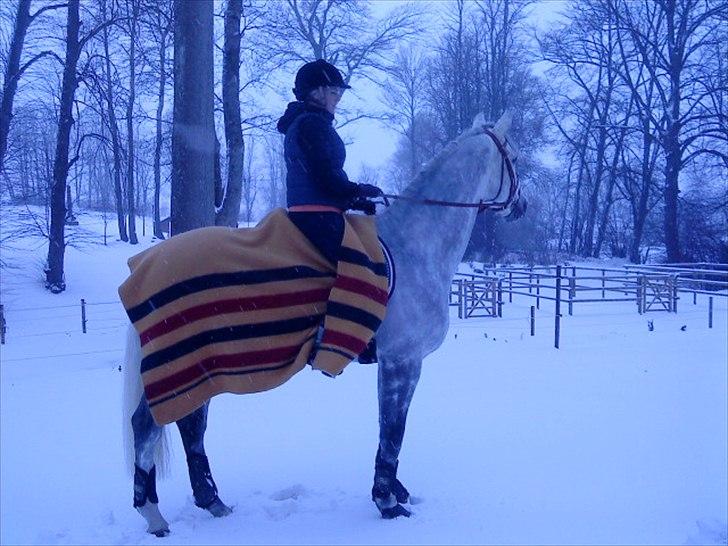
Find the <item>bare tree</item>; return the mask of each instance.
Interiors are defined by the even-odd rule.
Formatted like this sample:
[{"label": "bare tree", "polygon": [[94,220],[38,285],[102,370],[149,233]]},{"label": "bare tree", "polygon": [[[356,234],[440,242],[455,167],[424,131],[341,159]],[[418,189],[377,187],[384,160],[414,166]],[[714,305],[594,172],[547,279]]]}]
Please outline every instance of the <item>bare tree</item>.
[{"label": "bare tree", "polygon": [[214,224],[214,163],[215,149],[213,73],[213,0],[198,0],[194,2],[175,0],[174,9],[175,16],[174,37],[174,101],[172,139],[171,231],[173,235],[196,228]]},{"label": "bare tree", "polygon": [[389,118],[397,132],[407,139],[409,156],[406,178],[411,180],[416,175],[424,158],[418,145],[418,117],[425,106],[425,83],[426,65],[422,54],[408,44],[399,48],[393,62],[386,70],[388,77],[382,85],[384,101],[391,113]]},{"label": "bare tree", "polygon": [[[388,54],[403,42],[417,35],[423,28],[423,11],[420,5],[411,2],[393,9],[382,21],[373,17],[369,3],[361,0],[342,2],[338,0],[286,0],[274,4],[268,18],[269,24],[263,42],[257,45],[266,50],[267,58],[276,58],[281,66],[293,62],[305,62],[315,59],[323,59],[332,63],[342,70],[345,82],[350,83],[353,77],[357,76],[378,84],[378,76],[382,75],[390,64]],[[365,118],[380,118],[384,115],[356,110],[345,116],[345,120],[340,126]]]},{"label": "bare tree", "polygon": [[7,149],[9,131],[13,113],[13,104],[19,81],[25,71],[40,59],[48,55],[53,55],[52,51],[44,51],[35,55],[20,66],[21,58],[28,29],[35,19],[45,12],[65,7],[65,3],[46,4],[34,13],[30,14],[31,0],[19,0],[12,37],[8,54],[0,105],[0,172],[3,171],[4,160]]},{"label": "bare tree", "polygon": [[252,136],[248,138],[248,144],[246,147],[249,151],[245,156],[244,169],[242,179],[242,190],[241,195],[244,206],[244,218],[247,223],[252,222],[254,208],[258,190],[258,180],[256,175],[254,163],[255,141]]},{"label": "bare tree", "polygon": [[142,24],[146,26],[156,47],[156,60],[150,55],[149,63],[152,69],[158,75],[157,84],[157,104],[155,118],[155,140],[153,166],[154,186],[153,211],[153,233],[155,237],[160,239],[164,238],[161,227],[160,201],[161,195],[162,165],[162,155],[164,135],[163,126],[163,120],[168,80],[168,53],[173,25],[173,16],[170,2],[159,3],[153,0],[148,0],[143,9]]},{"label": "bare tree", "polygon": [[286,203],[286,169],[283,150],[283,137],[278,133],[270,133],[265,135],[265,148],[264,152],[265,172],[267,180],[267,184],[264,193],[266,206],[268,210],[280,207],[284,207]]},{"label": "bare tree", "polygon": [[139,15],[139,0],[126,0],[126,21],[129,39],[128,59],[129,63],[129,92],[126,111],[127,139],[127,183],[126,187],[127,195],[127,205],[129,240],[130,244],[139,244],[136,232],[135,191],[135,146],[134,123],[134,108],[136,97],[136,77],[137,63],[136,54],[137,34]]},{"label": "bare tree", "polygon": [[[97,34],[114,21],[103,21],[91,29],[88,33],[81,37],[80,32],[79,0],[69,0],[67,14],[66,41],[66,50],[59,108],[59,117],[54,164],[53,186],[51,190],[50,211],[49,245],[46,274],[46,287],[55,294],[65,290],[64,267],[66,206],[65,204],[67,179],[69,168],[78,158],[78,154],[69,162],[69,149],[71,128],[74,122],[72,114],[75,93],[79,82],[77,68],[81,52],[86,44]],[[83,144],[78,142],[77,149]]]},{"label": "bare tree", "polygon": [[[113,82],[117,75],[112,65],[110,33],[112,28],[105,26],[102,33],[104,66],[103,70],[104,84],[98,86],[101,95],[105,104],[105,112],[102,108],[102,116],[108,127],[112,143],[113,163],[114,198],[119,236],[122,241],[128,241],[126,218],[124,211],[121,177],[122,173],[122,147],[115,106],[115,90]],[[103,19],[107,19],[113,13],[108,10],[108,0],[101,0],[100,8]]]},{"label": "bare tree", "polygon": [[[699,86],[700,75],[696,68],[701,65],[700,58],[714,42],[720,23],[720,15],[726,13],[725,3],[720,1],[684,0],[657,0],[649,2],[632,3],[625,0],[613,0],[613,11],[626,37],[619,45],[627,50],[624,56],[645,67],[657,87],[660,109],[643,110],[653,118],[653,127],[659,128],[660,143],[665,155],[664,180],[664,237],[668,263],[681,261],[678,213],[679,180],[681,171],[692,158],[686,152],[693,142],[710,133],[715,127],[716,121],[698,110],[706,96]],[[639,102],[641,95],[632,74],[633,65],[626,65],[623,75]]]},{"label": "bare tree", "polygon": [[[245,152],[240,107],[240,57],[242,0],[227,0],[224,24],[224,35],[222,87],[227,163],[227,181],[221,206],[216,215],[216,224],[237,227],[242,193],[243,175],[243,161]],[[250,221],[250,205],[246,213],[246,221]]]}]

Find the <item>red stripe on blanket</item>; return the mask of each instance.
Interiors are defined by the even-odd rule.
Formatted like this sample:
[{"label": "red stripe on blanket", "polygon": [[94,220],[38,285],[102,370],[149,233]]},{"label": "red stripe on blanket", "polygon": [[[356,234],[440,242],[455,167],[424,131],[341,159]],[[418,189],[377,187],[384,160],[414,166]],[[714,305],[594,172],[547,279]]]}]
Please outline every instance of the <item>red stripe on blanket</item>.
[{"label": "red stripe on blanket", "polygon": [[142,347],[150,341],[185,325],[199,320],[224,314],[285,307],[310,303],[324,302],[328,299],[330,290],[327,288],[298,292],[214,301],[190,308],[169,317],[148,328],[140,336]]},{"label": "red stripe on blanket", "polygon": [[334,284],[334,287],[365,296],[384,306],[387,304],[388,296],[387,291],[379,288],[365,281],[340,274],[338,275]]},{"label": "red stripe on blanket", "polygon": [[329,329],[326,329],[321,343],[324,344],[338,346],[344,348],[358,356],[364,349],[367,343],[358,338],[345,333]]},{"label": "red stripe on blanket", "polygon": [[219,355],[205,359],[183,370],[152,383],[145,385],[145,393],[151,403],[156,398],[174,391],[194,380],[203,377],[216,370],[223,368],[241,368],[249,366],[277,364],[295,357],[300,350],[300,346],[290,346],[278,348],[224,355]]}]

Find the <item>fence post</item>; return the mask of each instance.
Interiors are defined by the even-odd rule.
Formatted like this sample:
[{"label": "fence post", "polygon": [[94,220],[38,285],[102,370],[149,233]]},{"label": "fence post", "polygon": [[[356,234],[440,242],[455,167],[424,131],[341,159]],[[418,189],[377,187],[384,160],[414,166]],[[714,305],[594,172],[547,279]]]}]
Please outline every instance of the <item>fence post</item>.
[{"label": "fence post", "polygon": [[678,275],[673,275],[671,279],[673,284],[671,285],[672,291],[672,311],[677,314],[678,294]]},{"label": "fence post", "polygon": [[602,299],[606,298],[605,297],[605,271],[603,268],[601,272],[602,274],[601,284],[602,286]]},{"label": "fence post", "polygon": [[534,306],[530,306],[530,335],[533,336],[535,335],[535,308]]},{"label": "fence post", "polygon": [[693,305],[696,305],[697,303],[697,294],[694,290],[693,295]]},{"label": "fence post", "polygon": [[555,348],[559,349],[560,327],[560,321],[561,285],[561,266],[557,266],[556,271],[556,292],[555,315]]},{"label": "fence post", "polygon": [[528,286],[529,294],[533,293],[532,292],[532,277],[533,267],[531,266],[529,266],[529,288]]},{"label": "fence post", "polygon": [[645,277],[644,274],[638,277],[637,287],[636,292],[637,305],[639,315],[644,314],[645,311],[644,306],[645,280]]},{"label": "fence post", "polygon": [[6,321],[4,315],[4,305],[0,304],[0,344],[5,344],[6,329]]},{"label": "fence post", "polygon": [[709,308],[708,327],[711,328],[713,327],[713,296],[709,296]]},{"label": "fence post", "polygon": [[536,306],[539,310],[540,308],[540,276],[536,276],[536,295],[537,293],[536,302]]},{"label": "fence post", "polygon": [[471,281],[463,280],[463,305],[462,303],[463,311],[463,317],[461,318],[468,319],[468,289],[470,285]]},{"label": "fence post", "polygon": [[465,279],[460,279],[459,284],[459,296],[458,294],[459,300],[458,313],[460,319],[464,318],[464,307],[465,303],[464,285]]},{"label": "fence post", "polygon": [[87,333],[87,327],[86,312],[86,304],[85,299],[81,298],[81,313],[82,329],[82,333]]},{"label": "fence post", "polygon": [[497,313],[499,318],[502,318],[502,308],[503,304],[502,291],[502,279],[498,279],[497,284]]},{"label": "fence post", "polygon": [[512,280],[512,272],[509,272],[509,303],[512,303],[513,300],[512,299],[513,296],[512,291],[513,287]]},{"label": "fence post", "polygon": [[574,299],[576,294],[575,281],[575,277],[573,276],[569,278],[569,295],[568,312],[570,316],[573,314],[573,304],[572,300]]}]

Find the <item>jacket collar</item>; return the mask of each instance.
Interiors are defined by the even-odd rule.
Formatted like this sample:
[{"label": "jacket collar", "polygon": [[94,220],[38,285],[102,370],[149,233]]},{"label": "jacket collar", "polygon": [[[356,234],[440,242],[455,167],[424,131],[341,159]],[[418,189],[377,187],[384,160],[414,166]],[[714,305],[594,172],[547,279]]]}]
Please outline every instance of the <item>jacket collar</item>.
[{"label": "jacket collar", "polygon": [[334,115],[324,108],[322,108],[310,102],[306,102],[304,107],[306,111],[311,112],[317,113],[321,115],[329,121],[332,122],[334,119]]}]

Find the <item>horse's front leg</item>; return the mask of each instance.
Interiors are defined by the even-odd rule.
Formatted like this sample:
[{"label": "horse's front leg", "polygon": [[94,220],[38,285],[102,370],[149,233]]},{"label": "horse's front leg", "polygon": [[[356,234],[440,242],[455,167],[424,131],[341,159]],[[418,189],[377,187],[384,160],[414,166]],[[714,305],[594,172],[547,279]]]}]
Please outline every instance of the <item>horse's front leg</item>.
[{"label": "horse's front leg", "polygon": [[400,504],[409,502],[409,493],[397,478],[398,457],[401,449],[409,406],[420,376],[422,362],[420,358],[397,357],[391,358],[380,356],[378,368],[379,420],[380,427],[379,447],[376,455],[374,485],[372,491],[372,498],[384,518],[389,519],[401,516],[409,517],[411,513]]},{"label": "horse's front leg", "polygon": [[176,422],[181,436],[186,456],[191,484],[196,506],[208,510],[214,517],[222,517],[228,515],[233,511],[220,500],[215,482],[212,477],[208,460],[204,447],[204,435],[206,430],[209,401],[204,405]]}]

